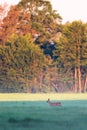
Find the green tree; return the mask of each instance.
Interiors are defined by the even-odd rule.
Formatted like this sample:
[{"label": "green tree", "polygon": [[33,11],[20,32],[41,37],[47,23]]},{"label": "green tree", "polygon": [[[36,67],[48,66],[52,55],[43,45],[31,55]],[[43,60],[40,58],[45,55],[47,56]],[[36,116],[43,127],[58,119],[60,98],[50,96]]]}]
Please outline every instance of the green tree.
[{"label": "green tree", "polygon": [[63,31],[63,32],[62,36],[58,42],[58,46],[56,51],[55,53],[57,57],[58,55],[58,64],[63,68],[65,69],[63,70],[73,70],[74,72],[74,79],[75,91],[78,92],[76,91],[82,92],[82,84],[81,82],[82,78],[81,71],[84,67],[85,66],[87,65],[87,50],[86,52],[87,44],[87,39],[86,37],[87,33],[86,29],[85,24],[84,24],[80,21],[75,21],[71,23],[64,26]]},{"label": "green tree", "polygon": [[[7,82],[7,79],[9,79],[8,82],[9,83],[8,87],[11,87],[15,89],[13,90],[20,91],[21,87],[22,84],[24,86],[23,91],[30,91],[30,84],[35,85],[34,82],[37,77],[46,65],[46,58],[41,50],[38,46],[33,43],[32,44],[31,36],[28,34],[24,36],[20,36],[12,35],[8,42],[2,47],[1,45],[0,52],[0,57],[1,57],[0,61],[2,66],[1,69],[1,77],[3,77],[4,75],[3,83],[5,83]],[[2,74],[3,70],[5,74],[5,75]],[[17,86],[17,88],[15,88],[15,84],[14,86],[15,83]],[[14,82],[13,86],[12,84],[10,83],[13,83]],[[4,82],[5,80],[6,82]]]}]

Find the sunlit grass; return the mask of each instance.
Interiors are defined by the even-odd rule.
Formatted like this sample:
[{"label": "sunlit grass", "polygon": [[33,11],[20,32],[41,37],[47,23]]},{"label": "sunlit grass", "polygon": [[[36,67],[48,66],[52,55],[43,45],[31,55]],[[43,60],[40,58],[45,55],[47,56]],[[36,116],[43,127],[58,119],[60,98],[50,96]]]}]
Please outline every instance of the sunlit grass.
[{"label": "sunlit grass", "polygon": [[75,94],[77,93],[73,94],[71,93],[65,94],[66,93],[62,94],[57,94],[49,93],[45,94],[41,93],[43,94],[38,94],[24,93],[23,94],[17,93],[8,93],[10,94],[6,93],[8,94],[4,93],[6,94],[0,94],[0,101],[39,101],[37,100],[41,101],[39,100],[43,101],[48,99],[49,98],[52,100],[87,100],[87,94]]}]

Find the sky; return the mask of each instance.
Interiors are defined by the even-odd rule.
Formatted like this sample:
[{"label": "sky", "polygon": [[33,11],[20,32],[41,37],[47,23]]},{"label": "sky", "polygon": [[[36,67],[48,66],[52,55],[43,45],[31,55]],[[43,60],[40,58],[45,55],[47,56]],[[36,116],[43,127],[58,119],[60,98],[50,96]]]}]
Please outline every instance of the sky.
[{"label": "sky", "polygon": [[67,22],[68,21],[73,22],[71,21],[78,20],[82,20],[83,22],[87,22],[87,0],[51,0],[51,2],[53,6],[54,9],[58,10],[58,12],[63,19],[63,23]]},{"label": "sky", "polygon": [[[75,20],[82,20],[83,22],[87,22],[87,0],[48,0],[51,1],[53,8],[53,9],[57,10],[60,15],[61,16],[63,20],[62,19],[62,23],[65,23],[69,21],[70,22],[74,21]],[[16,4],[20,1],[18,0],[0,0],[0,4],[4,2],[7,2],[9,4]]]},{"label": "sky", "polygon": [[18,0],[0,0],[0,4],[2,3],[15,4],[16,4],[20,1]]}]

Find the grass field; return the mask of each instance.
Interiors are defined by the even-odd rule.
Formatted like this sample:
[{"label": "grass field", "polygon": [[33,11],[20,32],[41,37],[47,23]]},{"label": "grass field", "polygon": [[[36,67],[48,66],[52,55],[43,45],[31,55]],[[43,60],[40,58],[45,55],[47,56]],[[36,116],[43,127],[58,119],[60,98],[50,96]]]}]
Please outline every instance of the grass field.
[{"label": "grass field", "polygon": [[[77,94],[79,96],[74,95],[71,97],[72,94],[62,94],[54,95],[56,94],[36,95],[32,95],[32,98],[31,95],[19,94],[1,94],[0,97],[1,101],[0,102],[0,130],[87,130],[87,95],[79,94]],[[62,106],[60,107],[56,106],[54,107],[50,107],[48,103],[46,101],[47,98],[49,98],[55,101],[58,100],[60,100],[62,104]],[[7,101],[6,99],[7,97]]]}]

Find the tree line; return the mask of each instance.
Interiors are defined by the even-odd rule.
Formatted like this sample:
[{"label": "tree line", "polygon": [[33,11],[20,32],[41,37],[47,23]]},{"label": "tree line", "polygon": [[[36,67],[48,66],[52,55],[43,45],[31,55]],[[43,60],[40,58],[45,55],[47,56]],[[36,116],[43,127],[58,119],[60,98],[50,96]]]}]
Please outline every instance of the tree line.
[{"label": "tree line", "polygon": [[83,23],[82,21],[78,21],[68,22],[62,25],[62,18],[57,11],[52,9],[52,6],[50,2],[46,0],[22,0],[16,5],[10,7],[8,12],[6,12],[7,8],[6,3],[4,6],[0,6],[0,14],[2,14],[0,18],[0,92],[33,92],[31,93],[42,92],[46,93],[49,92],[87,92],[87,23]]}]

